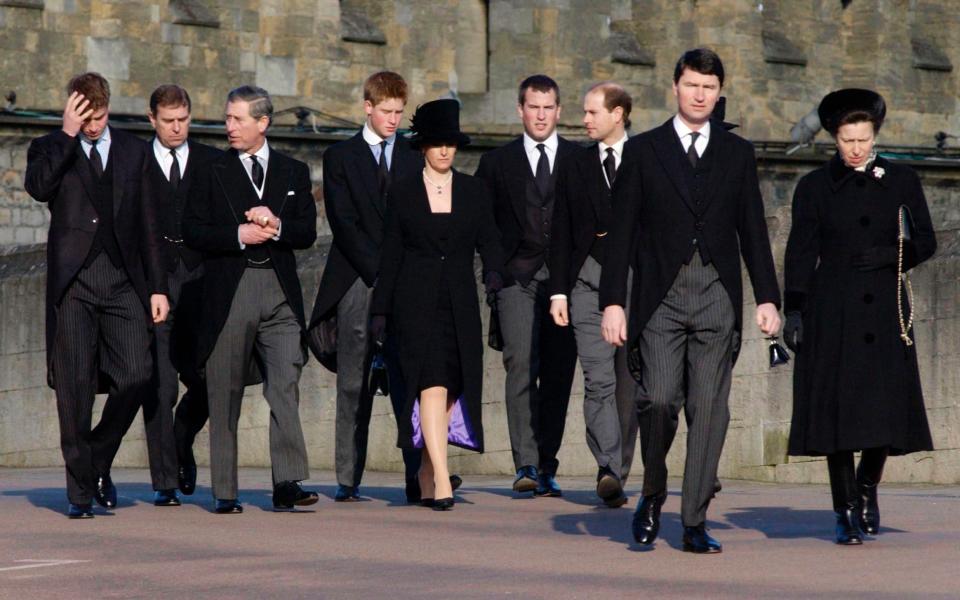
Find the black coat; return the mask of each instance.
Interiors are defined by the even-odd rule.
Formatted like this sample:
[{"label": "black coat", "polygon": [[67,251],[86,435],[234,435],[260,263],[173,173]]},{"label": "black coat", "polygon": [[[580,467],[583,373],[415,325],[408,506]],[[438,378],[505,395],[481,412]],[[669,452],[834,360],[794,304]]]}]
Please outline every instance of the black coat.
[{"label": "black coat", "polygon": [[[83,154],[79,135],[72,138],[60,130],[32,141],[29,147],[24,189],[35,199],[48,204],[50,219],[47,247],[46,327],[48,370],[48,382],[53,385],[52,374],[49,369],[56,329],[56,310],[60,301],[87,258],[97,230],[98,214],[93,199],[95,184],[89,164]],[[147,144],[135,136],[110,127],[111,145],[107,161],[112,164],[114,233],[126,273],[145,308],[144,321],[149,326],[149,297],[153,294],[167,294],[166,274],[158,241],[155,203],[148,184],[147,167],[153,159]]]},{"label": "black coat", "polygon": [[499,233],[493,218],[490,196],[483,181],[455,171],[452,186],[452,230],[446,245],[435,236],[426,190],[419,174],[393,184],[390,190],[390,203],[383,246],[379,280],[373,295],[371,313],[388,315],[398,340],[401,367],[407,395],[397,443],[402,447],[410,447],[413,433],[411,419],[424,359],[429,354],[430,333],[437,320],[438,292],[444,288],[449,289],[459,350],[463,388],[464,408],[479,444],[479,451],[483,451],[483,433],[481,415],[483,342],[474,261],[475,251],[479,251],[484,270],[502,273],[503,258]]},{"label": "black coat", "polygon": [[598,144],[593,144],[586,148],[577,150],[558,175],[556,201],[551,232],[551,247],[549,260],[550,280],[549,295],[564,294],[569,298],[584,263],[598,237],[607,237],[612,213],[612,195],[604,174],[598,151]]},{"label": "black coat", "polygon": [[184,245],[178,245],[169,241],[182,238],[182,227],[178,221],[178,215],[182,224],[182,214],[197,174],[205,169],[206,164],[222,156],[223,152],[216,148],[188,139],[189,153],[186,168],[181,175],[181,182],[175,191],[158,163],[151,145],[148,151],[150,184],[157,202],[158,233],[166,267],[169,272],[175,270],[180,257],[191,271],[202,261],[202,254]]},{"label": "black coat", "polygon": [[[333,233],[333,241],[314,304],[309,328],[313,329],[323,321],[335,315],[335,310],[341,298],[359,277],[371,288],[377,277],[380,263],[380,249],[383,239],[384,215],[389,201],[381,197],[378,187],[377,165],[361,131],[351,138],[330,147],[323,153],[323,190],[327,218]],[[423,169],[422,155],[410,147],[406,139],[397,135],[391,161],[391,178],[396,181],[410,177]]]},{"label": "black coat", "polygon": [[707,151],[714,163],[705,187],[707,195],[699,205],[692,198],[680,162],[685,158],[671,119],[659,127],[634,137],[625,144],[625,160],[619,170],[613,194],[614,216],[606,248],[600,288],[600,306],[625,305],[627,296],[627,274],[631,264],[635,271],[631,320],[628,330],[629,344],[633,345],[670,288],[690,251],[694,240],[707,251],[734,308],[737,332],[742,328],[743,291],[740,260],[742,256],[752,283],[756,302],[780,304],[780,294],[768,236],[753,147],[750,143],[716,125],[712,126]]},{"label": "black coat", "polygon": [[[788,451],[793,455],[821,455],[843,450],[889,447],[892,455],[933,449],[919,379],[915,345],[907,347],[901,339],[896,304],[896,253],[899,207],[904,204],[913,216],[912,240],[905,243],[905,270],[933,256],[936,243],[927,204],[917,175],[910,168],[878,158],[874,165],[884,171],[878,178],[872,168],[862,174],[844,166],[839,156],[802,178],[795,189],[792,212],[793,219],[785,257],[786,311],[802,310],[804,330],[802,343],[795,360],[793,417]],[[882,248],[893,259],[883,268],[863,272],[850,264],[854,258],[870,248]]]},{"label": "black coat", "polygon": [[[201,329],[198,333],[197,362],[202,367],[211,353],[225,323],[240,280],[247,266],[247,260],[238,240],[238,226],[247,222],[244,213],[249,206],[266,205],[281,221],[280,239],[267,241],[265,245],[287,301],[303,331],[305,323],[302,292],[293,250],[310,248],[316,239],[316,209],[307,165],[270,148],[262,200],[258,198],[236,150],[230,150],[217,159],[209,163],[193,184],[183,220],[184,239],[189,246],[204,253],[205,267]],[[257,377],[252,377],[246,383],[256,382]]]}]

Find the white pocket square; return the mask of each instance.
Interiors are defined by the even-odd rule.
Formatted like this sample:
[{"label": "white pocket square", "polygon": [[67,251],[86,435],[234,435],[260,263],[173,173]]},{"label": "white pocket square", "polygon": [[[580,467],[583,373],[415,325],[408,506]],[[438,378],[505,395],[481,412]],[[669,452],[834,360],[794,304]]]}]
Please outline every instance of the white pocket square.
[{"label": "white pocket square", "polygon": [[291,196],[296,194],[295,193],[294,191],[288,191],[287,196]]}]

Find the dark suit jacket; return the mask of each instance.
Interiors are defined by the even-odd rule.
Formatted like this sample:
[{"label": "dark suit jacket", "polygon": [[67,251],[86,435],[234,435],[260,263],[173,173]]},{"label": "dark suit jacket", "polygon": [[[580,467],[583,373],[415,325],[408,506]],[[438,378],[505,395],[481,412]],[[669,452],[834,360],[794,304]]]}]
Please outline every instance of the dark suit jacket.
[{"label": "dark suit jacket", "polygon": [[293,250],[310,248],[316,239],[316,208],[307,165],[282,154],[271,146],[262,200],[258,198],[236,150],[232,149],[210,163],[194,182],[183,221],[184,238],[188,245],[204,253],[206,269],[203,282],[202,330],[198,334],[197,360],[200,366],[205,363],[217,340],[226,320],[241,277],[247,266],[247,260],[238,240],[238,226],[247,222],[244,213],[250,205],[266,205],[281,221],[280,240],[265,242],[272,264],[288,302],[300,325],[304,329],[304,313],[302,293]]},{"label": "dark suit jacket", "polygon": [[[607,227],[610,227],[611,205],[611,191],[606,181],[596,143],[575,153],[567,163],[567,167],[558,174],[556,198],[551,233],[551,247],[549,260],[550,278],[549,293],[570,295],[582,267],[598,235],[610,235],[606,228],[601,227],[600,214],[606,213],[608,217]],[[621,166],[626,163],[621,159]],[[616,177],[615,184],[620,180]]]},{"label": "dark suit jacket", "polygon": [[667,293],[689,252],[694,239],[707,251],[732,302],[738,330],[742,325],[742,289],[740,256],[746,265],[753,287],[756,302],[780,304],[780,296],[759,189],[754,151],[750,143],[714,124],[707,152],[712,153],[713,166],[706,184],[706,196],[699,205],[693,199],[682,170],[683,152],[671,119],[661,126],[630,139],[623,150],[627,160],[622,163],[614,190],[614,217],[601,278],[600,307],[626,304],[628,266],[635,268],[633,303],[628,337],[633,341],[639,336],[650,317]]},{"label": "dark suit jacket", "polygon": [[[377,277],[380,261],[380,247],[383,240],[384,216],[389,199],[382,199],[378,187],[377,165],[361,131],[351,138],[330,147],[323,153],[323,190],[327,218],[333,233],[333,242],[322,277],[310,322],[311,329],[330,316],[347,290],[360,277],[368,287],[372,287]],[[408,178],[423,168],[422,156],[411,148],[407,140],[398,135],[391,159],[391,181],[397,181]]]},{"label": "dark suit jacket", "polygon": [[179,238],[183,230],[177,228],[176,220],[177,216],[176,206],[185,206],[192,186],[197,177],[197,173],[203,171],[207,163],[222,156],[223,152],[216,148],[188,139],[189,155],[185,169],[181,175],[181,183],[175,192],[156,159],[152,146],[148,146],[150,183],[158,204],[158,222],[161,246],[167,271],[172,271],[176,269],[178,258],[182,257],[183,261],[192,269],[202,261],[201,253],[184,245],[178,246],[168,240]]},{"label": "dark suit jacket", "polygon": [[[98,225],[98,214],[94,204],[95,184],[91,170],[81,148],[79,136],[71,137],[60,130],[32,141],[29,148],[25,184],[26,191],[36,200],[47,203],[51,217],[47,246],[46,326],[48,368],[56,332],[56,309],[68,287],[82,267],[90,251]],[[158,242],[155,206],[147,180],[148,159],[153,160],[147,145],[135,136],[110,127],[111,145],[107,161],[112,163],[114,231],[125,271],[145,308],[145,321],[149,315],[149,295],[166,293],[166,275]],[[48,371],[48,382],[53,385],[52,374]]]},{"label": "dark suit jacket", "polygon": [[[525,193],[527,182],[534,178],[523,144],[523,137],[521,136],[501,147],[484,154],[481,158],[476,174],[487,182],[493,197],[495,218],[502,235],[502,243],[507,263],[514,255],[522,243],[526,216],[526,198]],[[558,177],[579,146],[559,136],[558,146],[553,171]]]}]

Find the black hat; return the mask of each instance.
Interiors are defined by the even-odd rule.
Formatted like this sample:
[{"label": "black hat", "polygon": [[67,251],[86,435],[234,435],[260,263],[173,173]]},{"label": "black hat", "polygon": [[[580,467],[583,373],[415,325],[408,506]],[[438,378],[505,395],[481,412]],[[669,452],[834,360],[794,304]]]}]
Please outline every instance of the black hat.
[{"label": "black hat", "polygon": [[824,97],[818,108],[818,113],[822,127],[832,135],[836,135],[842,119],[847,115],[854,112],[865,112],[871,115],[875,131],[879,130],[885,117],[886,107],[884,99],[877,93],[871,90],[856,88],[848,88],[831,92]]},{"label": "black hat", "polygon": [[448,143],[460,147],[470,143],[470,138],[460,131],[459,122],[460,102],[455,99],[439,99],[418,106],[411,120],[411,129],[413,133],[409,141],[414,148],[419,148],[425,145]]}]

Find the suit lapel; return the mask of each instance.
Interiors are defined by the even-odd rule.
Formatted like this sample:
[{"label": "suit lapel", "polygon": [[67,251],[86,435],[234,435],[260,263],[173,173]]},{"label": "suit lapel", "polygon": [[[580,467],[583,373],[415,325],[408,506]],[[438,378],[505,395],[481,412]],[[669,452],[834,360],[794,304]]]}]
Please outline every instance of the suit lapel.
[{"label": "suit lapel", "polygon": [[697,212],[688,186],[683,174],[683,168],[681,163],[682,153],[678,151],[679,141],[670,119],[663,125],[657,129],[652,142],[655,146],[655,154],[669,179],[682,199],[693,212]]},{"label": "suit lapel", "polygon": [[214,167],[214,173],[223,193],[224,199],[239,224],[243,224],[247,220],[242,216],[251,202],[258,203],[252,184],[240,160],[236,150],[231,149]]},{"label": "suit lapel", "polygon": [[112,207],[114,217],[116,217],[120,210],[123,198],[123,188],[124,176],[121,163],[116,158],[124,155],[124,144],[122,136],[116,136],[112,130],[110,132],[112,137],[109,154],[107,158],[108,163],[112,161],[112,186],[113,190]]},{"label": "suit lapel", "polygon": [[525,205],[526,201],[526,184],[534,178],[523,145],[523,137],[514,141],[508,151],[503,169],[507,184],[507,188],[518,222],[522,224],[526,221]]},{"label": "suit lapel", "polygon": [[581,172],[584,176],[584,184],[588,187],[590,200],[596,222],[599,223],[602,208],[602,203],[606,202],[610,192],[599,156],[598,144],[594,144],[585,152],[581,161]]},{"label": "suit lapel", "polygon": [[707,181],[706,194],[701,203],[701,212],[703,212],[716,195],[724,179],[729,173],[728,166],[731,152],[727,152],[730,133],[717,123],[711,123],[711,138],[709,139],[706,153],[710,153],[710,160],[713,161],[709,177]]},{"label": "suit lapel", "polygon": [[289,190],[287,184],[289,180],[287,163],[277,154],[275,150],[271,149],[268,161],[268,166],[261,204],[266,204],[275,215],[279,216],[283,209],[287,200],[287,193]]},{"label": "suit lapel", "polygon": [[359,179],[367,193],[368,199],[382,218],[385,206],[378,187],[377,167],[369,146],[363,138],[361,131],[352,138],[353,150],[355,160],[351,161],[350,169],[355,178]]},{"label": "suit lapel", "polygon": [[83,151],[82,145],[78,144],[76,151],[78,156],[75,164],[77,172],[80,178],[89,200],[92,206],[96,209],[97,205],[95,198],[96,187],[93,178],[89,161]]}]

